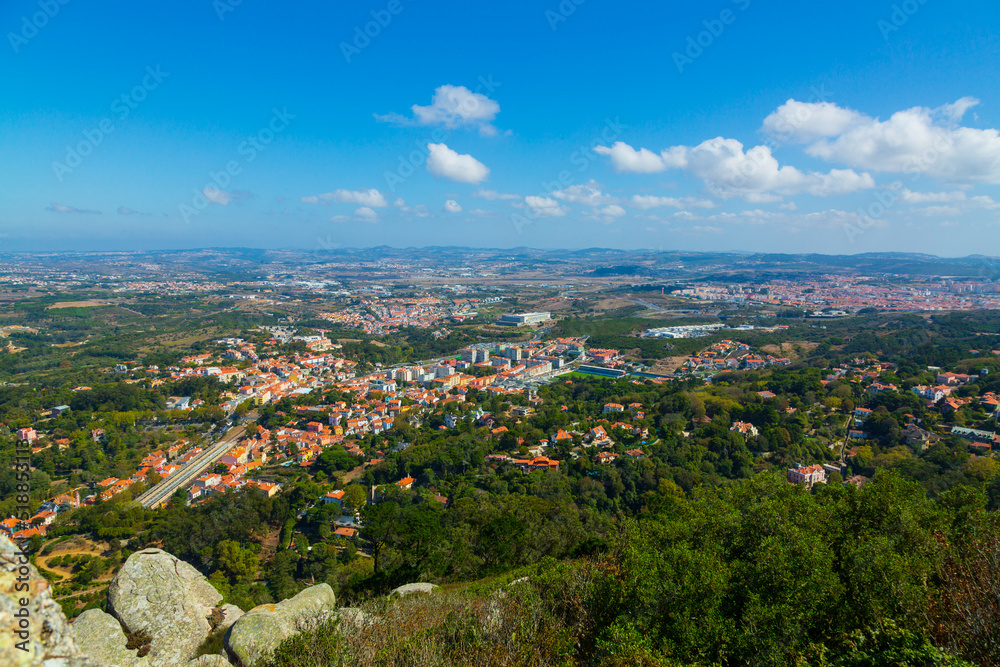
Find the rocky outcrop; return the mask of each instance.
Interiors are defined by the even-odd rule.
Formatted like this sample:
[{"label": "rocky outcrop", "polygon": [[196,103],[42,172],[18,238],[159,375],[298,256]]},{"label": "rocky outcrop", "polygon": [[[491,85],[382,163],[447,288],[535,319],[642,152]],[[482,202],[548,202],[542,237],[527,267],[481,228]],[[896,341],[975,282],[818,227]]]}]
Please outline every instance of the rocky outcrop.
[{"label": "rocky outcrop", "polygon": [[432,593],[439,586],[428,583],[411,583],[399,587],[393,590],[389,595],[397,595],[401,597],[416,593]]},{"label": "rocky outcrop", "polygon": [[86,654],[106,667],[149,667],[149,659],[138,657],[138,649],[127,649],[128,640],[118,620],[112,616],[98,609],[90,609],[82,613],[74,620],[72,627],[79,648]]},{"label": "rocky outcrop", "polygon": [[186,664],[197,656],[197,650],[212,629],[208,618],[223,596],[195,568],[161,549],[146,549],[131,555],[108,588],[108,610],[119,619],[128,632],[134,634],[145,633],[150,639],[149,659],[157,667],[169,667]]},{"label": "rocky outcrop", "polygon": [[327,584],[316,585],[281,603],[260,606],[245,614],[235,605],[217,606],[222,597],[196,569],[160,549],[147,549],[133,554],[108,586],[107,614],[99,609],[86,610],[71,625],[50,593],[48,584],[10,541],[0,534],[0,627],[16,628],[24,616],[24,637],[11,632],[0,632],[0,667],[232,667],[229,657],[222,655],[198,655],[199,649],[212,632],[225,635],[225,647],[231,657],[243,667],[250,667],[287,638],[338,615],[343,622],[359,627],[365,623],[365,615],[357,609],[337,610],[334,593]]},{"label": "rocky outcrop", "polygon": [[73,633],[59,605],[52,599],[49,584],[15,545],[4,536],[0,535],[0,629],[0,666],[13,667],[102,667],[81,653],[74,640]]},{"label": "rocky outcrop", "polygon": [[226,649],[245,667],[251,667],[269,654],[284,640],[296,634],[313,628],[330,618],[336,610],[336,597],[328,584],[319,584],[303,591],[294,597],[277,604],[267,604],[256,607],[238,619],[230,629],[225,639]]},{"label": "rocky outcrop", "polygon": [[214,628],[214,632],[221,634],[225,633],[244,613],[239,607],[231,604],[227,604],[217,608],[218,619],[218,623]]}]

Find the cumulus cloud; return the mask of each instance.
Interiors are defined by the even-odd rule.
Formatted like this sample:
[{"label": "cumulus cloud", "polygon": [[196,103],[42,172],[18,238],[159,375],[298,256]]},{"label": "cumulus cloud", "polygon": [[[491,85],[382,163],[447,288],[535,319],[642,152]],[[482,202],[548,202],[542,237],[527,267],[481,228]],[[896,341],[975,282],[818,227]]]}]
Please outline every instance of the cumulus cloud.
[{"label": "cumulus cloud", "polygon": [[52,202],[45,210],[53,212],[62,213],[96,214],[101,214],[102,212],[98,210],[79,209],[58,203]]},{"label": "cumulus cloud", "polygon": [[427,170],[435,176],[447,178],[454,181],[472,184],[478,184],[487,178],[490,172],[488,168],[469,154],[461,155],[444,144],[432,144],[427,145],[429,152],[427,160]]},{"label": "cumulus cloud", "polygon": [[378,215],[376,211],[371,208],[363,205],[354,212],[355,217],[371,222],[378,221]]},{"label": "cumulus cloud", "polygon": [[392,122],[404,125],[437,125],[450,129],[465,127],[476,127],[483,136],[496,136],[497,130],[492,123],[500,110],[499,104],[485,95],[473,92],[464,86],[442,85],[435,90],[431,104],[427,106],[413,105],[411,109],[413,113],[412,118],[393,113],[383,115],[375,114],[376,119],[385,122]]},{"label": "cumulus cloud", "polygon": [[669,151],[664,151],[661,155],[644,148],[636,149],[623,142],[619,141],[614,143],[612,147],[597,146],[593,149],[598,154],[608,156],[616,171],[632,173],[653,173],[665,171],[668,167],[676,167],[683,166],[676,161],[677,156]]},{"label": "cumulus cloud", "polygon": [[[805,193],[821,196],[837,195],[875,187],[874,181],[869,173],[858,174],[852,170],[834,169],[827,173],[803,172],[792,166],[780,166],[768,146],[756,146],[745,151],[742,142],[717,136],[694,147],[675,146],[661,152],[659,156],[647,150],[642,158],[634,162],[630,156],[643,155],[642,150],[636,151],[630,146],[617,142],[613,148],[603,150],[619,171],[636,171],[643,173],[671,168],[683,169],[701,179],[710,193],[723,198],[738,196],[756,203],[779,200],[775,193],[782,195]],[[653,170],[654,163],[660,167]]]},{"label": "cumulus cloud", "polygon": [[205,198],[210,202],[218,204],[226,207],[231,202],[233,198],[232,194],[213,186],[206,186],[202,192]]},{"label": "cumulus cloud", "polygon": [[601,215],[614,218],[626,215],[625,209],[619,205],[615,204],[611,204],[598,210]]},{"label": "cumulus cloud", "polygon": [[763,125],[764,131],[773,136],[802,141],[808,141],[841,134],[857,123],[858,114],[829,102],[805,103],[790,99],[765,119]]},{"label": "cumulus cloud", "polygon": [[525,202],[533,215],[541,217],[560,217],[565,216],[568,211],[568,207],[560,205],[558,201],[550,198],[532,195],[525,197]]},{"label": "cumulus cloud", "polygon": [[894,113],[886,121],[828,103],[805,103],[790,99],[765,119],[764,130],[783,139],[805,145],[806,153],[827,161],[880,172],[924,174],[947,181],[1000,184],[1000,133],[995,129],[978,129],[960,126],[959,122],[968,110],[980,102],[975,98],[965,97],[953,103],[934,108],[916,107]]},{"label": "cumulus cloud", "polygon": [[569,186],[563,190],[551,192],[552,196],[562,201],[579,204],[592,207],[597,207],[618,202],[616,198],[601,191],[602,186],[594,180],[592,180],[585,184],[578,184]]},{"label": "cumulus cloud", "polygon": [[483,189],[482,188],[473,193],[473,196],[482,198],[490,201],[501,200],[519,200],[522,198],[520,194],[505,193],[501,193],[495,190]]},{"label": "cumulus cloud", "polygon": [[343,203],[348,203],[368,207],[381,208],[389,205],[383,194],[376,189],[372,188],[353,191],[344,189],[338,189],[332,192],[301,197],[301,201],[305,203],[316,204],[322,202],[326,203],[332,201]]},{"label": "cumulus cloud", "polygon": [[463,210],[461,206],[457,201],[453,200],[447,200],[444,205],[444,211],[451,213],[459,213]]}]

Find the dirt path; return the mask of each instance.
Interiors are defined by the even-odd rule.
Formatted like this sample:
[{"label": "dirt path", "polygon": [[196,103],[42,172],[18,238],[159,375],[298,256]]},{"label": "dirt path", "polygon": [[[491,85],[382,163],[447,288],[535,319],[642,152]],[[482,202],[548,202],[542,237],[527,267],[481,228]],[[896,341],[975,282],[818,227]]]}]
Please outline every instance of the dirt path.
[{"label": "dirt path", "polygon": [[41,568],[61,576],[59,583],[71,578],[72,574],[71,570],[60,566],[51,567],[47,564],[52,558],[69,556],[88,555],[92,557],[102,557],[105,552],[96,547],[89,549],[75,549],[67,551],[54,551],[44,556],[40,556],[36,557],[36,565]]},{"label": "dirt path", "polygon": [[269,532],[262,541],[260,557],[260,561],[264,563],[268,562],[273,555],[277,553],[280,542],[281,529],[270,531]]}]

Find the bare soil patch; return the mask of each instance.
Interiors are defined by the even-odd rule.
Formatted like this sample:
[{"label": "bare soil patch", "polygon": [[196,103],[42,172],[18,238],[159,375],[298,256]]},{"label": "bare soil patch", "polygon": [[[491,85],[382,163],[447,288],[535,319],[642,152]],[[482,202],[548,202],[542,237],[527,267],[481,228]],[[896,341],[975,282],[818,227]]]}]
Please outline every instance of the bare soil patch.
[{"label": "bare soil patch", "polygon": [[803,352],[808,352],[818,347],[819,343],[808,341],[792,341],[788,342],[783,342],[780,346],[773,344],[763,346],[761,349],[769,354],[782,356],[794,360],[800,358],[799,349]]},{"label": "bare soil patch", "polygon": [[649,372],[655,374],[673,374],[684,364],[688,357],[684,356],[673,356],[658,360],[651,368]]},{"label": "bare soil patch", "polygon": [[111,302],[96,300],[84,300],[86,301],[68,302],[57,302],[47,307],[47,309],[76,308],[84,308],[101,307],[113,305]]}]

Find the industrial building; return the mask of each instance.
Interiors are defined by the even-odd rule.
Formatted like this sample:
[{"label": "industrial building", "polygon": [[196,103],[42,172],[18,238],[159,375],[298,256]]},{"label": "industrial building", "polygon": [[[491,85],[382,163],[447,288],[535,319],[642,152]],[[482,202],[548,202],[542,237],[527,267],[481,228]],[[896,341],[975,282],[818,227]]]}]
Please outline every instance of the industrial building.
[{"label": "industrial building", "polygon": [[551,320],[551,313],[547,312],[530,312],[532,313],[514,314],[505,314],[500,317],[498,324],[505,326],[513,326],[532,325]]}]

